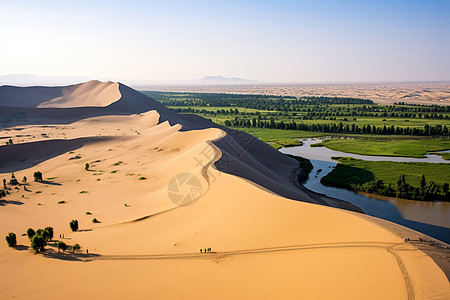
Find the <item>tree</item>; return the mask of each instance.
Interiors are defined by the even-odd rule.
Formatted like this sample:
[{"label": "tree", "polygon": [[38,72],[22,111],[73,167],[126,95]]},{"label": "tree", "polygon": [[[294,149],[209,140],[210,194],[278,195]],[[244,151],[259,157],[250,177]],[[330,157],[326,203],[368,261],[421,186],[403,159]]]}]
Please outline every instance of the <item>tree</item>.
[{"label": "tree", "polygon": [[39,171],[35,172],[34,173],[33,178],[34,176],[34,181],[38,182],[43,180],[42,177],[42,173]]},{"label": "tree", "polygon": [[425,175],[422,174],[420,180],[420,189],[423,190],[426,186]]},{"label": "tree", "polygon": [[72,231],[77,231],[79,227],[78,224],[78,220],[71,220],[69,224],[70,227]]},{"label": "tree", "polygon": [[62,241],[58,241],[57,244],[57,248],[59,253],[61,248],[63,252],[67,249],[67,245],[63,242]]},{"label": "tree", "polygon": [[27,235],[30,240],[31,240],[34,235],[35,237],[36,232],[33,230],[35,229],[29,228],[27,230]]},{"label": "tree", "polygon": [[22,183],[26,184],[27,182],[27,178],[25,175],[22,180]]},{"label": "tree", "polygon": [[3,185],[5,189],[6,187],[6,179],[3,179]]},{"label": "tree", "polygon": [[44,239],[41,235],[37,234],[33,236],[31,240],[31,248],[36,252],[34,253],[43,252],[44,250],[45,245],[45,241]]},{"label": "tree", "polygon": [[2,197],[6,197],[6,193],[5,190],[1,189],[0,190],[0,200]]},{"label": "tree", "polygon": [[48,232],[48,240],[50,240],[51,241],[54,235],[54,232],[53,227],[47,227],[46,226],[45,231]]},{"label": "tree", "polygon": [[75,253],[78,249],[79,251],[81,247],[80,246],[77,242],[76,245],[75,243],[72,247],[72,251]]},{"label": "tree", "polygon": [[89,169],[89,163],[86,163],[85,166],[85,170],[88,171]]},{"label": "tree", "polygon": [[10,232],[5,238],[9,247],[15,247],[17,243],[16,236],[16,234],[11,232]]}]

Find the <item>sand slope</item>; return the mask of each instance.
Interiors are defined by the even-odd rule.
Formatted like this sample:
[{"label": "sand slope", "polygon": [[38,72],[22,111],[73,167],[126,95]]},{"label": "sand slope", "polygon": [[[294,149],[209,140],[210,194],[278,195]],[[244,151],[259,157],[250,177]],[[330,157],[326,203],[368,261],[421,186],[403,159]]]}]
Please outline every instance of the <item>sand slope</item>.
[{"label": "sand slope", "polygon": [[[315,204],[305,196],[304,202],[291,200],[281,196],[303,197],[289,180],[295,167],[292,161],[271,148],[248,137],[216,128],[205,128],[208,123],[191,117],[174,116],[183,125],[171,120],[172,114],[163,109],[161,114],[154,110],[139,114],[98,116],[63,125],[29,125],[2,129],[0,136],[14,135],[19,145],[0,146],[0,156],[5,155],[6,159],[0,160],[0,179],[8,178],[13,169],[18,180],[27,175],[29,181],[26,187],[12,188],[0,207],[0,235],[4,236],[11,231],[17,233],[19,246],[14,250],[0,242],[0,298],[39,299],[62,295],[66,298],[159,299],[292,299],[448,299],[450,292],[448,280],[431,258],[388,230],[360,214]],[[29,239],[22,235],[30,227],[36,228],[54,226],[56,240],[62,240],[71,245],[78,243],[82,246],[81,254],[59,253],[50,242],[44,255],[33,255],[28,249]],[[131,89],[118,86],[122,98],[139,106],[141,102]],[[188,174],[196,189],[181,183],[175,192],[173,182],[181,174]],[[72,219],[79,219],[80,231],[72,233],[67,224]],[[37,170],[43,171],[45,182],[32,182],[32,173]],[[179,206],[177,195],[195,195],[192,201]],[[199,249],[210,248],[212,253],[200,253]],[[91,223],[94,216],[102,223]],[[87,162],[90,166],[88,172],[83,168]]]}]

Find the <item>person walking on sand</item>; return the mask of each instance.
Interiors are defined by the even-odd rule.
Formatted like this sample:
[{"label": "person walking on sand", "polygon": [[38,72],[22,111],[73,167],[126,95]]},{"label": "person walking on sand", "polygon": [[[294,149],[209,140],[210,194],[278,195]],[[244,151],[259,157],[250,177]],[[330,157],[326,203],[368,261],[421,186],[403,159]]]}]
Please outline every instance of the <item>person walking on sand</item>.
[{"label": "person walking on sand", "polygon": [[88,249],[86,249],[86,254],[88,254]]}]

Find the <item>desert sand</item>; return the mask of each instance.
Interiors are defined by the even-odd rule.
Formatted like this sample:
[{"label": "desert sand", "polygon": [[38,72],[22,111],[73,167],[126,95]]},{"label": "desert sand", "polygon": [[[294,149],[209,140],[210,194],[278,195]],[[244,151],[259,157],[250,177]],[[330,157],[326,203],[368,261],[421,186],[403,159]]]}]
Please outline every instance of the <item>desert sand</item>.
[{"label": "desert sand", "polygon": [[[0,243],[0,299],[52,299],[60,296],[69,299],[90,298],[103,299],[411,299],[449,299],[450,293],[449,280],[433,259],[382,222],[353,211],[351,207],[333,200],[310,196],[293,184],[298,163],[250,136],[212,126],[208,121],[194,116],[179,116],[146,97],[119,83],[90,82],[66,88],[49,88],[39,97],[42,88],[29,88],[34,96],[22,101],[15,91],[0,91],[1,113],[0,141],[13,140],[15,145],[0,145],[0,179],[9,179],[12,171],[19,180],[26,176],[29,183],[7,190],[11,193],[0,202],[0,236],[15,231],[18,242],[16,249],[8,248],[4,241]],[[58,253],[53,241],[48,244],[43,254],[32,254],[28,237],[23,235],[29,227],[35,228],[54,227],[56,239],[70,245],[81,244],[80,253]],[[72,233],[68,224],[73,218],[79,220],[80,230]],[[43,172],[44,182],[32,181],[34,171]],[[204,248],[211,248],[211,252],[199,253]],[[101,223],[92,223],[94,217]]]},{"label": "desert sand", "polygon": [[160,85],[146,86],[136,86],[135,88],[139,90],[145,90],[175,92],[208,92],[223,93],[246,94],[253,94],[274,95],[304,97],[309,96],[350,97],[356,98],[369,99],[377,103],[385,105],[391,105],[397,102],[402,102],[429,105],[450,105],[450,82],[401,82],[397,83],[370,83],[302,84],[261,84],[249,85],[223,86],[164,86]]}]

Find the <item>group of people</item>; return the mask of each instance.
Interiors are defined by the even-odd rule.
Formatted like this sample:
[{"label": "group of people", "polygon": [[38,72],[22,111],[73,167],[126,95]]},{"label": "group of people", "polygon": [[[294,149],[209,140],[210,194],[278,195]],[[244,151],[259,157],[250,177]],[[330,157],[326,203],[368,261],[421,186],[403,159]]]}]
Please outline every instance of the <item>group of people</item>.
[{"label": "group of people", "polygon": [[[405,242],[409,242],[412,240],[409,238],[405,237]],[[422,240],[424,239],[420,238],[417,240],[421,243],[424,241]]]},{"label": "group of people", "polygon": [[200,253],[204,253],[211,252],[211,248],[205,249],[207,248],[203,249],[200,249]]}]

